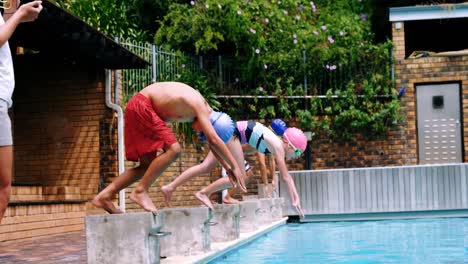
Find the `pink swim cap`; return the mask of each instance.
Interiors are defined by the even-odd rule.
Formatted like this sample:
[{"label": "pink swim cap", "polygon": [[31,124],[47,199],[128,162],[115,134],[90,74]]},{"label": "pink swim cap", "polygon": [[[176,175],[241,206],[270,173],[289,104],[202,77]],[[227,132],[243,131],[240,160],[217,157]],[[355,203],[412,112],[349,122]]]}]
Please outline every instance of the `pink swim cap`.
[{"label": "pink swim cap", "polygon": [[304,152],[307,146],[307,139],[305,135],[302,130],[299,129],[294,127],[291,127],[286,129],[283,136],[285,138],[295,147],[303,151]]}]

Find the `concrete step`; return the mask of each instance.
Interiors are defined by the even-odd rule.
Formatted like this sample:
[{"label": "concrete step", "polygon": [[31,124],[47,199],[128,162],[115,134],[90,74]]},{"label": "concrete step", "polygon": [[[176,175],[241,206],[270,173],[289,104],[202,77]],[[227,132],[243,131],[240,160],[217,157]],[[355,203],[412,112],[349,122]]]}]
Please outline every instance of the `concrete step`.
[{"label": "concrete step", "polygon": [[46,236],[56,234],[79,231],[84,229],[84,219],[86,215],[85,206],[87,201],[83,200],[75,200],[73,201],[14,201],[9,204],[5,213],[5,216],[0,227],[0,242],[4,241],[19,240],[29,238]]},{"label": "concrete step", "polygon": [[64,200],[81,200],[80,187],[64,186],[12,186],[11,197],[11,202],[20,201],[41,201]]},{"label": "concrete step", "polygon": [[239,238],[240,232],[240,204],[216,204],[212,212],[213,216],[211,222],[215,224],[211,226],[210,231],[210,236],[211,242],[224,242],[234,240]]},{"label": "concrete step", "polygon": [[163,231],[172,233],[172,235],[161,238],[161,255],[166,257],[178,255],[188,255],[197,254],[200,252],[204,252],[210,249],[210,227],[215,223],[211,221],[213,216],[205,206],[201,206],[199,207],[188,207],[172,208],[160,210],[162,217]]},{"label": "concrete step", "polygon": [[136,263],[143,264],[156,264],[160,261],[158,234],[161,228],[160,221],[160,216],[155,216],[151,213],[145,212],[143,213],[129,213],[123,214],[91,216],[86,217],[86,229],[87,251],[88,264],[132,264]]}]

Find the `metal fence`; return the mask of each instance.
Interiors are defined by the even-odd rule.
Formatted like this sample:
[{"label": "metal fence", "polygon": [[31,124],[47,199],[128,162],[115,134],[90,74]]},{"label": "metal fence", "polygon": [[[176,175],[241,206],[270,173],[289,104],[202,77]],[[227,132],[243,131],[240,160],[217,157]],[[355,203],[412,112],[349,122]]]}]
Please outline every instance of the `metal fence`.
[{"label": "metal fence", "polygon": [[[443,213],[448,212],[453,215],[454,210],[468,210],[468,164],[462,163],[457,164],[421,165],[394,167],[384,167],[306,171],[291,172],[301,200],[302,208],[311,221],[329,218],[339,219],[346,215],[349,219],[359,219],[361,214],[372,214],[376,216],[391,213],[403,213],[407,214],[417,212],[421,214],[426,211]],[[280,184],[280,196],[288,200],[285,204],[290,204],[288,193],[284,186]],[[298,215],[290,206],[287,211],[291,215]]]},{"label": "metal fence", "polygon": [[[150,62],[150,66],[145,69],[128,69],[122,71],[122,78],[125,96],[130,96],[144,87],[156,81],[177,81],[183,70],[188,68],[200,70],[215,83],[217,97],[230,96],[245,96],[254,95],[252,91],[264,85],[257,80],[255,72],[251,74],[252,78],[242,80],[242,72],[246,73],[243,65],[239,64],[235,58],[227,56],[195,56],[173,51],[167,51],[153,44],[134,41],[132,40],[115,38],[121,45]],[[391,75],[385,71],[389,68],[390,61],[377,61],[373,59],[362,59],[358,61],[350,55],[345,65],[325,65],[321,67],[314,66],[314,58],[309,58],[304,50],[301,54],[291,54],[296,58],[297,65],[291,65],[296,68],[291,74],[295,74],[293,86],[302,86],[305,93],[299,96],[324,96],[329,88],[342,89],[351,81],[357,81],[364,80],[369,73],[376,72]]]},{"label": "metal fence", "polygon": [[189,57],[182,54],[178,54],[173,51],[168,52],[153,44],[142,42],[140,42],[129,39],[116,38],[116,41],[126,48],[142,58],[150,62],[150,66],[144,69],[130,69],[122,70],[122,81],[124,97],[127,99],[146,86],[157,81],[172,81],[177,80],[181,70],[186,66],[182,61],[190,59]]}]

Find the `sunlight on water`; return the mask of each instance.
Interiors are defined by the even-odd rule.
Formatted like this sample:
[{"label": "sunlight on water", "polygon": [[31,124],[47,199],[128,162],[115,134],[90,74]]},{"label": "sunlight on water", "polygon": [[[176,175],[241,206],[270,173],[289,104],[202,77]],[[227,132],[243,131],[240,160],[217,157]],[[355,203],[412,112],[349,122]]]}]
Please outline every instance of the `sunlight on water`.
[{"label": "sunlight on water", "polygon": [[468,218],[449,218],[443,219],[396,220],[382,221],[342,222],[295,224],[283,226],[237,250],[210,263],[348,263],[445,263],[468,263]]}]

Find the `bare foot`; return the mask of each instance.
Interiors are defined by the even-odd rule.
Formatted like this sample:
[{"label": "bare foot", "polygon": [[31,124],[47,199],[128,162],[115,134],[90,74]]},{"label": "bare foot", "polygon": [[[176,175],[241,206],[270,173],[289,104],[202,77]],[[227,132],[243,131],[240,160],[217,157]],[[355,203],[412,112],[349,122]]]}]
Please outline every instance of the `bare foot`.
[{"label": "bare foot", "polygon": [[174,190],[170,188],[166,185],[164,186],[162,186],[161,189],[162,192],[164,197],[164,201],[166,205],[166,206],[171,207],[170,201],[172,196],[172,193]]},{"label": "bare foot", "polygon": [[223,199],[223,202],[226,204],[239,204],[240,202],[240,201],[229,196],[225,196]]},{"label": "bare foot", "polygon": [[110,214],[120,214],[124,213],[123,211],[116,207],[115,206],[109,198],[102,197],[104,196],[102,195],[97,195],[91,202],[93,205],[106,211]]},{"label": "bare foot", "polygon": [[146,191],[137,192],[136,188],[130,195],[129,197],[131,200],[139,205],[145,210],[152,213],[157,214],[158,212],[157,208],[156,208],[151,199]]},{"label": "bare foot", "polygon": [[196,194],[195,192],[195,197],[201,202],[209,208],[213,210],[214,209],[210,199],[209,198],[209,197],[204,194],[200,193],[202,192],[197,192]]}]

